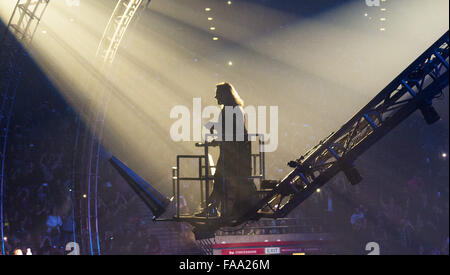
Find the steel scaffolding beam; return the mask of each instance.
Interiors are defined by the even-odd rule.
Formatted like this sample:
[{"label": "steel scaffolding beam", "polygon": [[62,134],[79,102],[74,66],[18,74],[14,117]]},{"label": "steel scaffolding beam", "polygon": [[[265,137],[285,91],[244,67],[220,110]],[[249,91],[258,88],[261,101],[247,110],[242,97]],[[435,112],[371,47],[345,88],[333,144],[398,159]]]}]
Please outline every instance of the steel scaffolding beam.
[{"label": "steel scaffolding beam", "polygon": [[282,218],[306,199],[338,173],[343,171],[352,184],[356,184],[362,179],[353,164],[355,160],[369,148],[403,121],[419,108],[429,125],[440,118],[431,105],[433,100],[448,86],[449,78],[448,72],[449,66],[449,33],[447,32],[407,68],[340,129],[323,140],[304,155],[288,164],[295,169],[290,173],[284,179],[237,223],[250,219],[258,219],[263,217],[274,218]]}]

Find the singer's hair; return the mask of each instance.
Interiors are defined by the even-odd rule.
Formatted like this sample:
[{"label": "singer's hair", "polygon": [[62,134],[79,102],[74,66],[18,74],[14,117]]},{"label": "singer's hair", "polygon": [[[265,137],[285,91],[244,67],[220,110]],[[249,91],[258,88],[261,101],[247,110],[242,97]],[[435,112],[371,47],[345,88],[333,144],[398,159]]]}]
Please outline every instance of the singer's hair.
[{"label": "singer's hair", "polygon": [[226,82],[221,82],[223,83],[219,83],[216,85],[217,89],[217,93],[220,93],[223,97],[225,105],[230,106],[236,106],[238,105],[242,107],[244,106],[244,102],[235,89],[230,83]]}]

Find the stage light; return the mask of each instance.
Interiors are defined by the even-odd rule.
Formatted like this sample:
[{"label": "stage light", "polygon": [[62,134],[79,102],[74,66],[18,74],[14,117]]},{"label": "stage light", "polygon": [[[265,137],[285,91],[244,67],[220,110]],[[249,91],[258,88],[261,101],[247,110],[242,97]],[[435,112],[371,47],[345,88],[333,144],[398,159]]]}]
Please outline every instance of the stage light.
[{"label": "stage light", "polygon": [[318,192],[316,193],[320,193],[321,191],[321,189],[319,187],[316,191]]},{"label": "stage light", "polygon": [[228,66],[233,66],[233,62],[231,61],[229,61],[228,64]]},{"label": "stage light", "polygon": [[85,194],[83,194],[83,198],[87,198],[87,195]]},{"label": "stage light", "polygon": [[213,37],[214,42],[215,41],[219,40],[219,38],[217,37]]},{"label": "stage light", "polygon": [[2,239],[6,242],[7,241],[7,237],[6,236]]},{"label": "stage light", "polygon": [[212,21],[213,19],[213,17],[208,17],[208,21]]},{"label": "stage light", "polygon": [[446,159],[447,157],[447,153],[442,153],[441,156],[442,158]]},{"label": "stage light", "polygon": [[125,179],[129,185],[143,201],[151,211],[154,214],[153,219],[157,218],[165,212],[170,202],[169,199],[162,194],[133,171],[123,163],[115,157],[111,157],[110,162],[113,166],[121,175]]},{"label": "stage light", "polygon": [[206,13],[207,12],[211,11],[211,8],[205,8]]},{"label": "stage light", "polygon": [[26,255],[33,255],[31,249],[32,248],[27,248]]},{"label": "stage light", "polygon": [[227,4],[230,5],[232,4],[232,1],[228,1]]},{"label": "stage light", "polygon": [[213,31],[217,29],[214,27],[210,27],[210,31],[211,30]]},{"label": "stage light", "polygon": [[14,251],[14,255],[23,255],[23,253],[21,249],[17,249]]}]

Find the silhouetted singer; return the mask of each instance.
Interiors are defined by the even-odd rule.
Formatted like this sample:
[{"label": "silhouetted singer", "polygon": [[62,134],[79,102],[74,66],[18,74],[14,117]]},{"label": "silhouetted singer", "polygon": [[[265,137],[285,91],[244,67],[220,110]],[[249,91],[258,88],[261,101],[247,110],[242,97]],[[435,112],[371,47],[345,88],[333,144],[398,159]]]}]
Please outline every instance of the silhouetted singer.
[{"label": "silhouetted singer", "polygon": [[228,217],[235,217],[243,214],[250,205],[253,197],[256,193],[256,188],[251,178],[251,144],[245,124],[244,102],[230,83],[223,82],[216,85],[216,99],[221,108],[219,119],[216,123],[209,123],[211,133],[216,132],[217,137],[209,146],[220,146],[220,154],[216,166],[216,171],[214,175],[214,183],[213,190],[209,198],[210,205],[201,212],[196,214],[198,216],[205,216],[209,212],[209,216],[217,216],[219,207],[221,213]]}]

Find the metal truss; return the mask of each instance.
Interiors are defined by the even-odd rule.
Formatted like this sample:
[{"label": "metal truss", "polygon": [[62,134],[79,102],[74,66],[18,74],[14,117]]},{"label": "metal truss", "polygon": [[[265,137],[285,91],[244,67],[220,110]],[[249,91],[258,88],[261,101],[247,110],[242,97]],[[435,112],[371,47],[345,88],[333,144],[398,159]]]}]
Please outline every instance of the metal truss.
[{"label": "metal truss", "polygon": [[38,26],[43,15],[47,7],[50,0],[18,0],[12,15],[8,24],[8,28],[7,32],[13,35],[25,46],[31,43]]},{"label": "metal truss", "polygon": [[50,0],[18,0],[4,34],[1,39],[0,46],[0,68],[1,72],[0,87],[3,99],[0,111],[0,121],[1,121],[8,116],[4,116],[8,109],[7,99],[13,98],[11,97],[10,92],[15,90],[13,83],[21,73],[22,71],[22,64],[24,52],[20,46],[26,47],[30,45],[42,17],[47,7]]},{"label": "metal truss", "polygon": [[3,237],[4,221],[4,209],[3,204],[6,185],[6,175],[5,166],[9,128],[18,86],[23,73],[25,57],[26,53],[23,48],[30,46],[41,19],[48,5],[50,0],[18,0],[15,7],[4,34],[0,43],[0,91],[1,95],[0,118],[0,139],[1,185],[0,189],[1,203],[1,231],[2,251],[5,255],[5,250]]},{"label": "metal truss", "polygon": [[102,58],[103,62],[106,63],[112,64],[114,60],[120,45],[125,33],[133,19],[133,18],[142,6],[143,0],[119,0],[111,17],[105,30],[99,46],[97,52],[98,57]]},{"label": "metal truss", "polygon": [[263,197],[257,205],[244,217],[238,223],[250,219],[258,219],[262,217],[275,218],[280,218],[285,216],[338,173],[343,171],[352,184],[356,184],[362,179],[353,164],[355,160],[371,146],[384,136],[415,111],[420,109],[429,124],[435,122],[439,117],[431,105],[433,99],[437,97],[448,86],[449,48],[449,33],[447,32],[376,96],[372,100],[338,131],[333,133],[298,159],[289,163],[294,170],[288,175],[271,191]]}]

